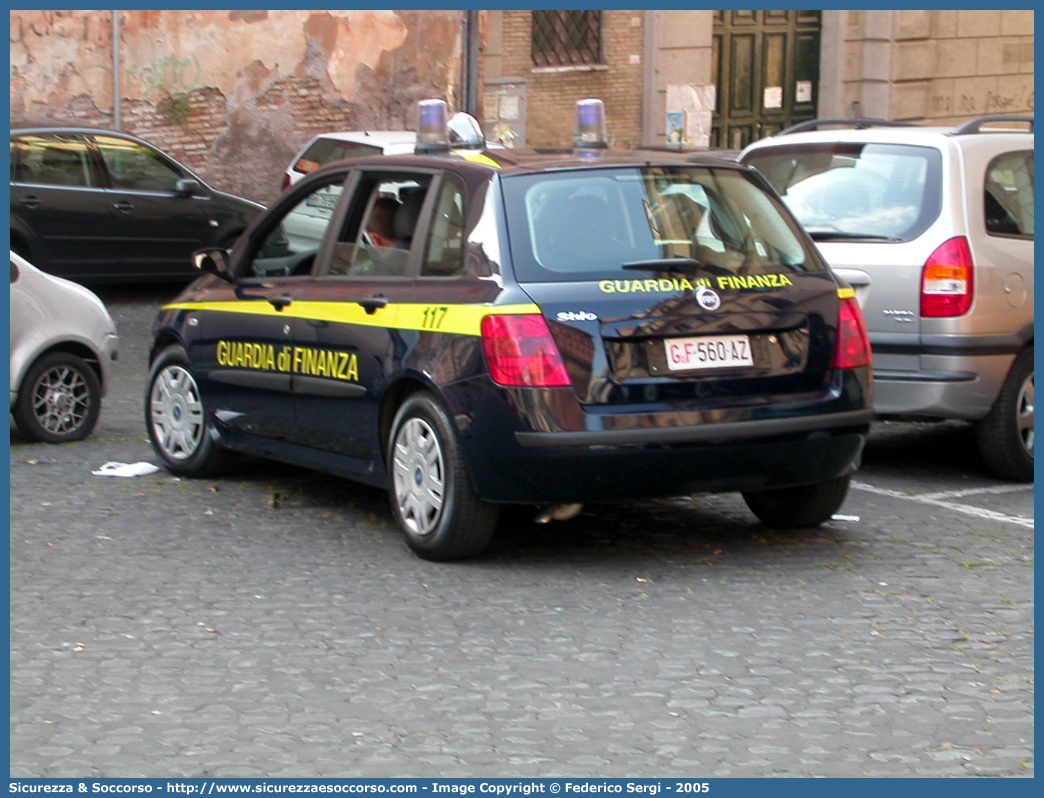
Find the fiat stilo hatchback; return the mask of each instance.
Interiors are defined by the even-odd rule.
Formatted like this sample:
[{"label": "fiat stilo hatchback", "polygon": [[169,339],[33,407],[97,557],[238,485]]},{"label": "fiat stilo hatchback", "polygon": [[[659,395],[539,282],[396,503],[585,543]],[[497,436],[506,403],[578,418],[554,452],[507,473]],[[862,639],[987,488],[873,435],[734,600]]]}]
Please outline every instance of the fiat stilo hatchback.
[{"label": "fiat stilo hatchback", "polygon": [[[233,450],[300,464],[386,488],[407,545],[422,558],[445,560],[477,555],[491,542],[500,505],[536,504],[544,518],[567,518],[588,502],[738,490],[759,519],[773,527],[817,526],[839,509],[860,458],[871,418],[869,348],[853,291],[839,284],[800,227],[755,171],[728,160],[637,157],[604,149],[600,103],[585,102],[574,149],[557,153],[449,148],[438,135],[446,107],[422,108],[417,154],[354,159],[325,166],[290,189],[248,231],[230,254],[216,249],[196,254],[204,275],[161,311],[155,327],[145,419],[155,451],[171,471],[188,476],[213,474]],[[323,205],[325,226],[318,244],[298,247],[294,229]]]}]

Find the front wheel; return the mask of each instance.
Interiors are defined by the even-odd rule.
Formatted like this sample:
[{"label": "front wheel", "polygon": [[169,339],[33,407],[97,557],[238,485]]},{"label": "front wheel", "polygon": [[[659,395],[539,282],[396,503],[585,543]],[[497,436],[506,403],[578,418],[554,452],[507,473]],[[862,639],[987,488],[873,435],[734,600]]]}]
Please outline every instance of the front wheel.
[{"label": "front wheel", "polygon": [[48,443],[61,443],[81,440],[87,437],[93,429],[99,416],[102,393],[100,382],[95,372],[82,358],[67,352],[53,352],[40,358],[28,370],[23,378],[14,409],[15,422],[22,434],[31,439]]},{"label": "front wheel", "polygon": [[843,503],[850,485],[850,477],[846,476],[810,485],[790,488],[742,493],[743,497],[750,510],[768,527],[780,529],[804,528],[817,526],[830,519]]},{"label": "front wheel", "polygon": [[146,424],[153,448],[168,469],[176,474],[191,477],[203,477],[213,475],[224,468],[229,458],[228,452],[220,448],[215,441],[208,416],[186,352],[182,347],[174,345],[163,350],[156,359],[151,370],[145,398]]},{"label": "front wheel", "polygon": [[397,412],[388,444],[388,471],[391,477],[390,497],[393,512],[407,544],[416,555],[428,560],[445,561],[476,556],[486,549],[492,539],[498,515],[496,506],[483,501],[474,493],[450,419],[443,408],[429,393],[418,393],[408,398]]},{"label": "front wheel", "polygon": [[1031,482],[1034,478],[1034,351],[1032,346],[1019,353],[989,414],[975,425],[979,450],[988,470],[996,477],[1019,482]]}]

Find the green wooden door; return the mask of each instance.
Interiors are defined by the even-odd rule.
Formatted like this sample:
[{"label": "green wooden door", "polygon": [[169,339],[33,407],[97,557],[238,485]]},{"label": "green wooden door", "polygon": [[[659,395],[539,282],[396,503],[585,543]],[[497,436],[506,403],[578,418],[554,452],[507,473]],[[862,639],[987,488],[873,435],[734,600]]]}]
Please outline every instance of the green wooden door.
[{"label": "green wooden door", "polygon": [[712,146],[738,149],[800,121],[815,118],[818,89],[821,10],[722,10],[715,12],[713,43],[713,79],[717,91],[711,138]]}]

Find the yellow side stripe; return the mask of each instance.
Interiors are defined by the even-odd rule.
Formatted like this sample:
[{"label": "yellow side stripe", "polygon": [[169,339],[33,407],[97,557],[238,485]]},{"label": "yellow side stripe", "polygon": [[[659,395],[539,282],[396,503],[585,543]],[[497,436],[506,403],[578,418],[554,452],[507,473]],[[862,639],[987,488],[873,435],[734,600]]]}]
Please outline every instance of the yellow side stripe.
[{"label": "yellow side stripe", "polygon": [[534,304],[498,305],[410,303],[392,303],[370,314],[356,302],[349,301],[333,302],[294,301],[280,312],[266,300],[247,301],[188,302],[165,305],[164,310],[204,311],[299,319],[403,330],[418,330],[477,336],[481,334],[481,321],[486,315],[499,315],[541,314],[540,308]]}]

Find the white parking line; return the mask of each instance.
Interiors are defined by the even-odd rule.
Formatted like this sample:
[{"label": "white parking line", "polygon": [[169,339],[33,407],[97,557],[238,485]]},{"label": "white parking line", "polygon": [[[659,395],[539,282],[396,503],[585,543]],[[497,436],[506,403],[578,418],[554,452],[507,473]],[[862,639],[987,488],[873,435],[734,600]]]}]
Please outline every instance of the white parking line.
[{"label": "white parking line", "polygon": [[986,493],[991,494],[1000,494],[1034,489],[1031,484],[1014,484],[1009,485],[972,488],[954,491],[945,491],[928,494],[922,494],[921,498],[941,499],[946,498],[958,498],[966,496]]},{"label": "white parking line", "polygon": [[952,511],[990,520],[1014,524],[1033,529],[1035,519],[1007,515],[982,508],[946,501],[942,497],[953,498],[954,496],[967,495],[974,493],[1003,493],[1018,489],[1027,489],[1029,486],[1003,486],[965,491],[919,495],[914,495],[894,490],[881,488],[865,483],[853,481],[850,487],[879,495],[937,506]]}]

